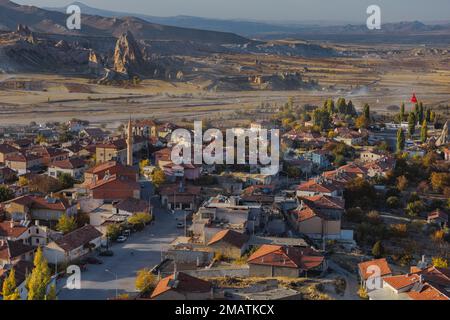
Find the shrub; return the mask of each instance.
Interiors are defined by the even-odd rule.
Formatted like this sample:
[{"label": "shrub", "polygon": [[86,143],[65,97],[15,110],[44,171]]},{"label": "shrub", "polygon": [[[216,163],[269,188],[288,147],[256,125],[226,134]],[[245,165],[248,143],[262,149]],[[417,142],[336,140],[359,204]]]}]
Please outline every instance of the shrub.
[{"label": "shrub", "polygon": [[392,197],[387,198],[386,202],[389,207],[395,209],[393,208],[398,208],[400,205],[400,200],[399,198],[395,196],[390,196]]}]

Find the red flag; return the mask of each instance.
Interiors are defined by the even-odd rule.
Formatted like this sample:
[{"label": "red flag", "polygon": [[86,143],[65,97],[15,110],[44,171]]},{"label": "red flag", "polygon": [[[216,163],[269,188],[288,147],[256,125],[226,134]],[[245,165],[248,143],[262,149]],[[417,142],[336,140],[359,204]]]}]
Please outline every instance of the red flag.
[{"label": "red flag", "polygon": [[417,103],[418,101],[414,92],[413,95],[411,99],[411,103]]}]

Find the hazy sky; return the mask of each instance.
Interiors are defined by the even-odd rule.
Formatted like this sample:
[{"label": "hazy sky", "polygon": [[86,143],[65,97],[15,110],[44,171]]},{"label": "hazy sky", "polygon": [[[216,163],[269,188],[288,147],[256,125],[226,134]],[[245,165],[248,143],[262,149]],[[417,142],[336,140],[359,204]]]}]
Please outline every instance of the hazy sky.
[{"label": "hazy sky", "polygon": [[[218,18],[234,18],[264,20],[288,20],[292,21],[317,20],[342,21],[364,22],[366,18],[366,9],[368,5],[377,4],[382,8],[382,20],[386,22],[391,21],[407,21],[416,20],[427,21],[450,20],[450,0],[444,0],[125,0],[82,0],[81,2],[93,7],[117,11],[136,12],[157,16],[187,15]],[[39,6],[63,6],[71,2],[71,0],[11,0],[23,4],[31,4]]]}]

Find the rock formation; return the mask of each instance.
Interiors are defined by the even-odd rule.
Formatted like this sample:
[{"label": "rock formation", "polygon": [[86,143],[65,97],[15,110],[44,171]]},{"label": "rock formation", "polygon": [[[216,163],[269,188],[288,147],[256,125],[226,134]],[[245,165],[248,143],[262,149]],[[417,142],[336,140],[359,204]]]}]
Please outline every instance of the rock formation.
[{"label": "rock formation", "polygon": [[436,141],[435,145],[438,147],[445,145],[448,143],[449,143],[449,127],[448,122],[447,120],[440,135]]},{"label": "rock formation", "polygon": [[121,36],[118,40],[116,44],[114,55],[114,70],[115,72],[127,75],[130,78],[134,76],[139,75],[145,69],[145,65],[141,50],[140,50],[139,46],[131,32],[127,31],[126,33]]}]

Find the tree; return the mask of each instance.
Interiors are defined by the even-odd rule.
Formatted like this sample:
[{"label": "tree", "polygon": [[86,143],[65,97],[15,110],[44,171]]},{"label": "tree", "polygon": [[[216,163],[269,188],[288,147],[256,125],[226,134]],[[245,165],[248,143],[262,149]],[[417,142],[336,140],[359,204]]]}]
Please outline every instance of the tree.
[{"label": "tree", "polygon": [[449,264],[448,265],[448,260],[445,259],[441,257],[433,257],[432,259],[432,263],[434,267],[439,268],[448,268]]},{"label": "tree", "polygon": [[366,103],[363,108],[363,114],[365,118],[366,118],[369,123],[370,121],[370,108],[369,104]]},{"label": "tree", "polygon": [[75,182],[75,180],[70,174],[66,173],[61,173],[63,174],[59,175],[58,180],[60,182],[61,186],[63,189],[72,188]]},{"label": "tree", "polygon": [[151,221],[152,217],[150,213],[149,213],[141,212],[143,213],[138,213],[128,218],[128,223],[136,227],[138,226],[145,227],[145,225]]},{"label": "tree", "polygon": [[402,128],[399,128],[397,132],[397,136],[396,151],[399,153],[403,151],[405,147],[405,136],[404,132]]},{"label": "tree", "polygon": [[119,225],[115,224],[111,224],[107,226],[106,234],[107,238],[113,241],[117,239],[119,236],[121,232],[121,228]]},{"label": "tree", "polygon": [[9,188],[5,185],[0,185],[0,203],[6,201],[10,200],[14,198],[14,192]]},{"label": "tree", "polygon": [[2,291],[3,299],[6,300],[16,300],[20,299],[20,295],[18,292],[17,286],[16,285],[15,270],[13,267],[4,281],[2,287]]},{"label": "tree", "polygon": [[403,103],[401,104],[400,113],[400,122],[402,122],[404,120],[405,116],[405,104]]},{"label": "tree", "polygon": [[418,122],[419,124],[423,122],[424,120],[424,109],[423,104],[421,101],[419,104],[418,118]]},{"label": "tree", "polygon": [[298,167],[290,166],[286,168],[286,171],[289,178],[297,178],[301,177],[302,172]]},{"label": "tree", "polygon": [[50,282],[51,278],[51,273],[47,261],[43,255],[41,247],[38,247],[34,259],[34,266],[33,270],[30,275],[27,279],[28,300],[45,300],[47,292],[47,288]]},{"label": "tree", "polygon": [[415,217],[419,215],[424,209],[425,208],[423,202],[420,200],[415,200],[417,201],[410,202],[407,204],[406,211],[410,216]]},{"label": "tree", "polygon": [[416,118],[415,114],[412,112],[410,112],[408,118],[408,134],[409,138],[412,138],[415,132]]},{"label": "tree", "polygon": [[72,216],[70,217],[65,214],[63,214],[59,219],[57,225],[56,224],[56,229],[64,234],[66,234],[76,229],[77,227],[77,223],[75,217]]},{"label": "tree", "polygon": [[315,109],[313,113],[313,122],[315,126],[319,127],[320,131],[323,131],[330,128],[331,126],[331,117],[329,112],[325,109]]},{"label": "tree", "polygon": [[427,139],[428,133],[427,121],[425,120],[423,120],[421,130],[421,142],[424,143],[425,143]]},{"label": "tree", "polygon": [[156,279],[153,273],[148,269],[142,269],[137,272],[137,276],[135,282],[136,289],[144,293],[150,291],[151,288],[155,285]]},{"label": "tree", "polygon": [[380,258],[382,257],[384,253],[384,249],[382,245],[381,241],[377,241],[374,245],[372,249],[372,255],[376,258]]},{"label": "tree", "polygon": [[330,115],[334,113],[335,113],[335,107],[333,99],[329,98],[326,102],[325,104],[326,110]]},{"label": "tree", "polygon": [[164,171],[159,168],[157,168],[152,172],[151,177],[151,179],[154,185],[157,187],[161,186],[165,181],[166,178],[165,175]]},{"label": "tree", "polygon": [[369,122],[368,117],[367,119],[364,115],[360,115],[355,121],[355,126],[358,128],[367,128],[369,126]]},{"label": "tree", "polygon": [[431,176],[430,178],[432,187],[435,191],[440,192],[446,187],[450,186],[450,173],[449,173],[432,172]]}]

